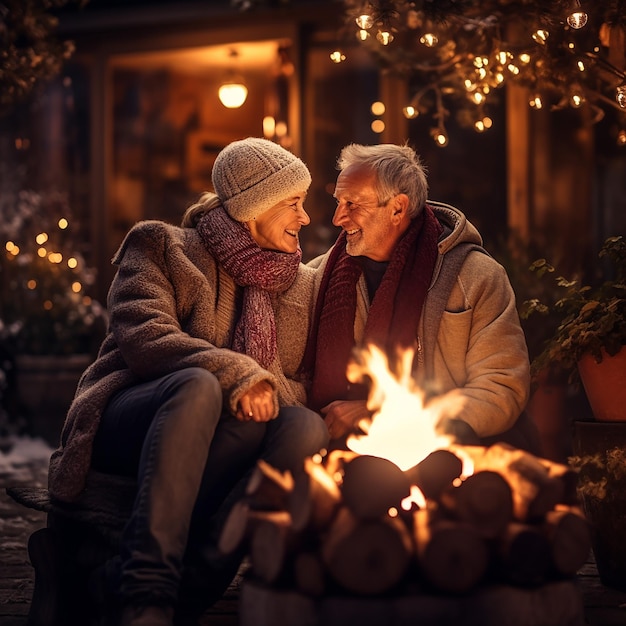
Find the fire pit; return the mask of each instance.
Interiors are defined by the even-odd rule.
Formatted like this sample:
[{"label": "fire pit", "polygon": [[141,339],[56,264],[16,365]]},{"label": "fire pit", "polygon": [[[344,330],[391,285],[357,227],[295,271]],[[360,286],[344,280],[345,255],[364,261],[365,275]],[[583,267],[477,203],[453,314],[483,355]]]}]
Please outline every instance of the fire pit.
[{"label": "fire pit", "polygon": [[[568,468],[499,444],[488,448],[469,447],[461,450],[475,459],[476,472],[461,481],[458,451],[437,450],[410,470],[402,471],[386,459],[343,452],[306,460],[304,472],[292,477],[260,462],[248,486],[246,498],[235,505],[222,532],[220,548],[227,553],[246,543],[252,567],[241,591],[240,622],[241,626],[327,624],[459,624],[529,626],[584,625],[583,604],[573,576],[586,560],[591,546],[587,524],[576,503],[575,474]],[[416,490],[430,494],[419,505]]]},{"label": "fire pit", "polygon": [[[246,496],[233,507],[220,538],[220,549],[226,553],[245,547],[252,565],[241,590],[240,626],[404,625],[549,626],[583,626],[583,602],[575,580],[576,572],[585,564],[591,547],[588,524],[578,504],[575,470],[501,443],[487,447],[462,445],[438,434],[424,413],[415,419],[416,406],[406,410],[406,403],[420,397],[404,377],[401,385],[378,366],[362,362],[360,368],[374,379],[370,400],[376,399],[375,415],[364,437],[348,439],[349,450],[324,451],[306,460],[301,473],[282,473],[260,460],[247,486]],[[396,422],[383,420],[385,401],[399,392],[404,410]],[[428,440],[429,450],[417,452],[414,443]]]}]

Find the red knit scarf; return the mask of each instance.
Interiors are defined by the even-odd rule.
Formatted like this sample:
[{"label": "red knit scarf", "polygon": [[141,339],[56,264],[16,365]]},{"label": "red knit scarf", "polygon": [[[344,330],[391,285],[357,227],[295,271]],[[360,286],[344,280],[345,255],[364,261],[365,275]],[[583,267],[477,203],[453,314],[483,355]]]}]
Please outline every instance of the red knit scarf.
[{"label": "red knit scarf", "polygon": [[[364,385],[350,386],[346,377],[346,369],[355,345],[354,330],[357,296],[356,284],[362,272],[359,258],[348,255],[346,251],[346,234],[342,232],[330,254],[321,283],[302,368],[305,375],[313,373],[308,402],[309,406],[317,411],[333,400],[367,398],[367,389]],[[430,207],[425,206],[395,247],[383,278],[371,304],[364,331],[363,345],[373,342],[385,351],[390,362],[394,364],[399,348],[415,347],[417,327],[438,254],[437,242],[442,229]]]},{"label": "red knit scarf", "polygon": [[210,253],[234,280],[237,285],[244,287],[242,312],[236,325],[231,347],[235,351],[249,355],[263,367],[269,367],[276,355],[277,350],[275,322],[270,293],[280,293],[290,287],[296,278],[302,254],[300,247],[294,254],[261,249],[246,228],[241,224],[231,219],[221,206],[207,212],[199,221],[196,228],[204,244]]}]

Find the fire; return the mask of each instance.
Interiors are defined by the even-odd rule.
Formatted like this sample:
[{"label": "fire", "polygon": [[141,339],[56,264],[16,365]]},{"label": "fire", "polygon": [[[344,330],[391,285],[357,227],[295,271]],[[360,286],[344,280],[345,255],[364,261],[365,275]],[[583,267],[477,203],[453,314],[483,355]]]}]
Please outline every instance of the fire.
[{"label": "fire", "polygon": [[[389,370],[387,356],[373,344],[361,351],[358,362],[354,361],[348,366],[347,375],[352,382],[360,382],[368,375],[372,382],[367,404],[368,409],[373,411],[372,421],[364,420],[358,425],[365,435],[353,435],[348,438],[347,445],[353,452],[384,458],[394,463],[404,471],[414,466],[436,449],[450,449],[453,439],[449,436],[436,431],[441,412],[424,404],[424,391],[417,386],[411,375],[414,351],[408,348],[400,355],[398,377]],[[464,464],[464,475],[471,474],[471,469]]]}]

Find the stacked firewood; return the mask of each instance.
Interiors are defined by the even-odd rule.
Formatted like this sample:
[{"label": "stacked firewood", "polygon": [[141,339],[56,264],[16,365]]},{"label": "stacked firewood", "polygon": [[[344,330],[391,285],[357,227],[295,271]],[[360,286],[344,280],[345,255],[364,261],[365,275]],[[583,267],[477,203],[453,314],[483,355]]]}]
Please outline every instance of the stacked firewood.
[{"label": "stacked firewood", "polygon": [[[578,505],[576,490],[577,475],[571,468],[498,443],[490,447],[468,446],[437,450],[405,472],[386,459],[336,450],[323,457],[306,459],[302,473],[282,473],[260,460],[248,484],[245,497],[233,507],[220,536],[220,549],[226,553],[246,549],[255,579],[272,586],[288,587],[312,596],[334,593],[369,595],[420,589],[457,594],[464,593],[485,582],[500,582],[522,586],[537,586],[550,581],[572,577],[586,561],[590,548],[590,536],[587,522]],[[463,476],[463,457],[470,457],[475,471],[467,477]],[[409,497],[418,488],[424,498]]]}]

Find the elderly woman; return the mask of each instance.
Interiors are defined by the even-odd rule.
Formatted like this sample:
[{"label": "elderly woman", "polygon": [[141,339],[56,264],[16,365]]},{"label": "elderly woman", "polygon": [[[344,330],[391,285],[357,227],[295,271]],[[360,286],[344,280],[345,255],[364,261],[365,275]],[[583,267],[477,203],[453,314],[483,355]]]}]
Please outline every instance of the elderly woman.
[{"label": "elderly woman", "polygon": [[181,228],[158,221],[141,221],[130,230],[113,260],[119,266],[107,299],[111,324],[98,356],[81,379],[63,429],[60,446],[51,458],[48,486],[53,497],[69,503],[80,495],[90,470],[135,477],[139,487],[132,514],[124,532],[116,580],[123,625],[171,625],[185,564],[211,552],[208,523],[259,458],[282,470],[296,471],[306,458],[327,445],[328,431],[320,415],[304,407],[304,388],[293,379],[303,354],[312,289],[311,271],[302,265],[298,233],[310,220],[302,205],[312,178],[304,163],[282,147],[265,139],[249,138],[229,144],[218,155],[211,175],[216,194],[208,193],[186,211]]}]

